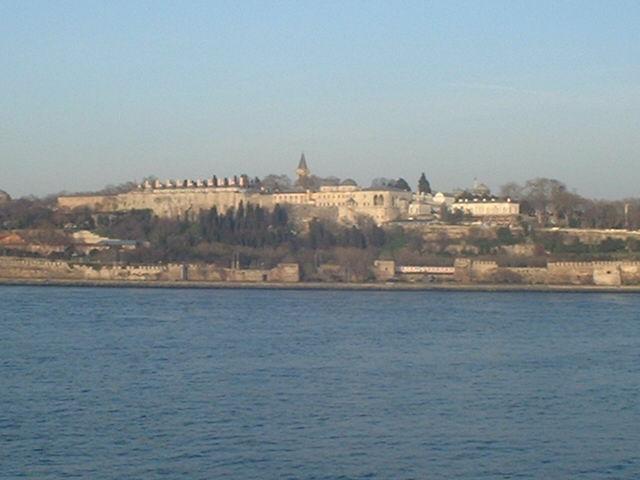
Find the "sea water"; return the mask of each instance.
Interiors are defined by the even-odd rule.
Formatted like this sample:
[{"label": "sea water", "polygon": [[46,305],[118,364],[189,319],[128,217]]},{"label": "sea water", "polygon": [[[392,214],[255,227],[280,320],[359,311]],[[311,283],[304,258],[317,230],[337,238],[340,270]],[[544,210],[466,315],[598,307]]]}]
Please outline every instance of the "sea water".
[{"label": "sea water", "polygon": [[188,479],[327,479],[640,478],[640,295],[630,294],[297,291],[0,287],[0,478]]}]

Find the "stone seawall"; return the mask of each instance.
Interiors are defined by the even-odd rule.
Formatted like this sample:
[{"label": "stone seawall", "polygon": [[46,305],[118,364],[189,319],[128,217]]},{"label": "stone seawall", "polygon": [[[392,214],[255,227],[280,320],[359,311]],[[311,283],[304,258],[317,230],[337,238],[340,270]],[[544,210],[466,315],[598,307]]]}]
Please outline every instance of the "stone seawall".
[{"label": "stone seawall", "polygon": [[271,269],[231,269],[209,264],[185,264],[185,280],[192,281],[209,282],[275,282],[294,283],[299,281],[300,277],[299,268],[298,264],[292,263],[282,263]]},{"label": "stone seawall", "polygon": [[640,262],[615,261],[607,262],[598,261],[590,262],[551,262],[545,267],[529,267],[525,268],[509,267],[499,267],[497,263],[492,261],[476,261],[464,258],[455,260],[455,272],[454,277],[458,283],[502,283],[525,284],[572,285],[588,285],[607,286],[640,285]]},{"label": "stone seawall", "polygon": [[168,264],[160,266],[153,265],[131,266],[109,265],[94,265],[73,263],[61,261],[51,261],[39,259],[26,259],[10,257],[0,257],[0,277],[5,278],[36,279],[68,279],[97,281],[101,280],[146,281],[160,280],[165,281],[176,281],[182,279],[183,266],[175,264]]},{"label": "stone seawall", "polygon": [[[280,283],[296,283],[300,281],[300,271],[297,263],[282,263],[271,269],[232,269],[209,264],[195,263],[152,265],[103,265],[11,257],[0,257],[0,279],[35,280],[43,281],[52,280],[146,282],[198,282],[261,283],[265,282]],[[492,284],[606,286],[610,287],[640,285],[640,262],[551,262],[545,267],[501,267],[494,261],[475,261],[465,258],[455,260],[453,275],[448,278],[459,284]],[[398,280],[393,261],[378,261],[373,267],[378,281]],[[413,282],[420,280],[412,277]]]},{"label": "stone seawall", "polygon": [[152,265],[107,265],[83,264],[61,261],[52,261],[40,259],[28,259],[12,257],[0,257],[0,278],[9,279],[60,280],[109,281],[160,281],[180,282],[184,281],[217,282],[271,282],[294,283],[299,281],[299,268],[297,264],[283,263],[271,269],[231,269],[208,264],[174,264]]}]

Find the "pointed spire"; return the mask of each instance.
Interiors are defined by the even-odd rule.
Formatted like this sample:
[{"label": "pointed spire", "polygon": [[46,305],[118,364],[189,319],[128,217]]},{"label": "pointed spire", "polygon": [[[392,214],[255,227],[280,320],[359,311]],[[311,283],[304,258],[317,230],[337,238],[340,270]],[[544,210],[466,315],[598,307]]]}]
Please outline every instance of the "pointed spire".
[{"label": "pointed spire", "polygon": [[306,176],[310,175],[310,171],[307,165],[306,159],[304,153],[305,152],[303,152],[300,159],[296,172],[299,177]]},{"label": "pointed spire", "polygon": [[301,156],[298,167],[299,170],[307,170],[308,172],[308,167],[306,161],[305,155],[304,152],[301,155]]}]

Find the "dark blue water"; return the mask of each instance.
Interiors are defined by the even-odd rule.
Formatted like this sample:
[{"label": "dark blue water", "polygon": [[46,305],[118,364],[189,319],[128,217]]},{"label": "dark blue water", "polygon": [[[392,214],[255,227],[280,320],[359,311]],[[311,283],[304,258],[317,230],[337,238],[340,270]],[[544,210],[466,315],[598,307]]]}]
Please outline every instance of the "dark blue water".
[{"label": "dark blue water", "polygon": [[111,479],[158,478],[317,479],[500,478],[640,478],[640,296],[606,294],[482,293],[433,292],[413,293],[106,289],[0,287],[0,478],[72,478]]}]

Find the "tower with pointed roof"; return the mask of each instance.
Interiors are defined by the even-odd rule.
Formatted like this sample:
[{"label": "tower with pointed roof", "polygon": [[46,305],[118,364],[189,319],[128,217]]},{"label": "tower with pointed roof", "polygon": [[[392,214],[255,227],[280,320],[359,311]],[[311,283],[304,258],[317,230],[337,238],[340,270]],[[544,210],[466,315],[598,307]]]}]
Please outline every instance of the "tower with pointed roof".
[{"label": "tower with pointed roof", "polygon": [[296,173],[298,177],[298,182],[302,182],[308,178],[310,174],[310,171],[307,165],[306,160],[304,153],[302,153],[301,156],[298,166],[296,170]]}]

